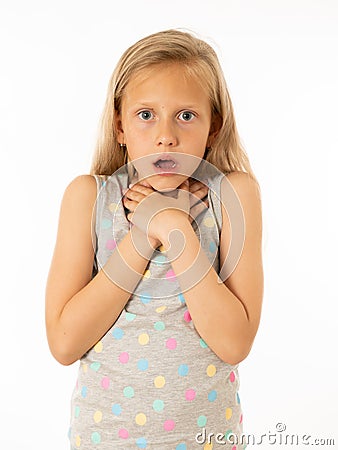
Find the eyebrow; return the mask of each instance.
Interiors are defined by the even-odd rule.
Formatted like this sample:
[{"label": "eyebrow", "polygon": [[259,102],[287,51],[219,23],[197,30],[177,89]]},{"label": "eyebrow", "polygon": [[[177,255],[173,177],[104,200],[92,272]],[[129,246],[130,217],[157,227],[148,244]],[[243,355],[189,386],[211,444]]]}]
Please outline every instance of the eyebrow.
[{"label": "eyebrow", "polygon": [[[142,101],[134,104],[133,107],[145,107],[152,108],[156,102],[152,102]],[[183,109],[181,108],[188,109],[194,109],[198,108],[199,105],[197,104],[183,104],[183,103],[176,108],[174,109]]]}]

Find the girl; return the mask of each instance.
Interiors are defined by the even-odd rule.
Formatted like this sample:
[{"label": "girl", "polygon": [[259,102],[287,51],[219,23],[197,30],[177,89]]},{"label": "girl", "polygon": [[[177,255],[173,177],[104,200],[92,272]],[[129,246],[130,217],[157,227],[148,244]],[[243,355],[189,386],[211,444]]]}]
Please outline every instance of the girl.
[{"label": "girl", "polygon": [[90,175],[79,176],[68,185],[62,201],[57,239],[46,288],[46,329],[51,352],[61,364],[68,365],[80,360],[78,379],[72,398],[71,426],[69,435],[72,449],[142,449],[171,450],[219,448],[237,450],[246,448],[241,439],[242,415],[239,397],[238,364],[248,355],[259,325],[263,290],[261,247],[262,226],[259,187],[238,137],[231,101],[216,54],[209,45],[188,33],[170,30],[151,35],[139,41],[123,54],[112,76],[102,119],[102,127]]}]

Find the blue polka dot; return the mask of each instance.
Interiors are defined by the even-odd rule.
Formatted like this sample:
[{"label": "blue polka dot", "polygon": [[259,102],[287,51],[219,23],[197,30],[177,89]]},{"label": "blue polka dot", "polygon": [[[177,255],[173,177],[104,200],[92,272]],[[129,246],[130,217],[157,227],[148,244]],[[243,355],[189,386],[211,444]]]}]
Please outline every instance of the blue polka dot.
[{"label": "blue polka dot", "polygon": [[137,362],[137,366],[139,370],[144,371],[148,369],[149,364],[147,359],[141,359]]},{"label": "blue polka dot", "polygon": [[211,241],[209,245],[209,250],[212,254],[213,253],[215,252],[217,247],[216,246],[215,242],[213,241]]},{"label": "blue polka dot", "polygon": [[211,402],[215,401],[217,397],[217,391],[213,390],[209,392],[208,395],[208,400]]},{"label": "blue polka dot", "polygon": [[238,392],[237,395],[237,403],[240,404],[240,398]]},{"label": "blue polka dot", "polygon": [[143,449],[145,449],[147,446],[147,442],[145,438],[141,437],[136,440],[136,444],[138,448]]},{"label": "blue polka dot", "polygon": [[178,294],[178,297],[181,303],[185,304],[185,300],[183,294],[179,293],[181,294]]},{"label": "blue polka dot", "polygon": [[118,340],[122,338],[124,334],[124,331],[120,328],[115,328],[112,332],[112,336],[113,334],[114,338],[118,339]]},{"label": "blue polka dot", "polygon": [[83,386],[81,390],[81,396],[84,398],[86,398],[88,391],[87,386]]},{"label": "blue polka dot", "polygon": [[142,293],[144,294],[140,295],[141,302],[144,304],[148,304],[151,300],[151,295],[147,293]]},{"label": "blue polka dot", "polygon": [[78,418],[80,414],[80,407],[78,406],[76,406],[74,412],[75,419],[76,418]]},{"label": "blue polka dot", "polygon": [[117,404],[113,404],[112,409],[112,413],[118,416],[122,413],[122,409],[120,404],[116,403]]},{"label": "blue polka dot", "polygon": [[185,376],[187,375],[189,370],[188,365],[184,364],[181,364],[178,368],[178,374],[181,376]]},{"label": "blue polka dot", "polygon": [[186,450],[187,448],[186,444],[182,443],[181,443],[177,445],[175,449],[176,450]]}]

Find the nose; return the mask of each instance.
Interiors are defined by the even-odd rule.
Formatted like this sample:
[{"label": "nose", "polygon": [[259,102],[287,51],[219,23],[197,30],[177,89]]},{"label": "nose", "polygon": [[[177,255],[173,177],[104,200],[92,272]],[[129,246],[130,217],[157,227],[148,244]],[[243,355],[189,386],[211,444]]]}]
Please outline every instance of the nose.
[{"label": "nose", "polygon": [[170,147],[174,147],[178,145],[178,141],[176,131],[175,133],[175,128],[171,122],[170,120],[164,120],[159,124],[158,135],[156,142],[157,146]]}]

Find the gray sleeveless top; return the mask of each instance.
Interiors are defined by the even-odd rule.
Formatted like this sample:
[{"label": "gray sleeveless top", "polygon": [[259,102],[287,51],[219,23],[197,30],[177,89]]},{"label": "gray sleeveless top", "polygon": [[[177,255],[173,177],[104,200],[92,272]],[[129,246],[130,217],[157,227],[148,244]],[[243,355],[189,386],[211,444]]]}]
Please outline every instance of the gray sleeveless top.
[{"label": "gray sleeveless top", "polygon": [[[135,449],[171,450],[210,449],[243,449],[246,445],[234,444],[234,434],[242,435],[242,415],[238,391],[239,385],[238,368],[223,362],[207,345],[195,329],[178,282],[164,252],[155,250],[142,278],[115,323],[100,341],[81,358],[76,386],[72,398],[69,437],[72,449],[124,450]],[[128,188],[131,179],[127,169],[122,168],[110,177],[96,176],[98,191],[96,206],[96,255],[93,276],[104,264],[130,228],[122,202],[123,190]],[[209,205],[192,224],[202,247],[215,270],[219,274],[219,238],[222,225],[222,217],[220,205],[220,183],[224,174],[217,172],[210,173],[206,172],[193,178],[207,180],[209,187],[208,197]]]}]

